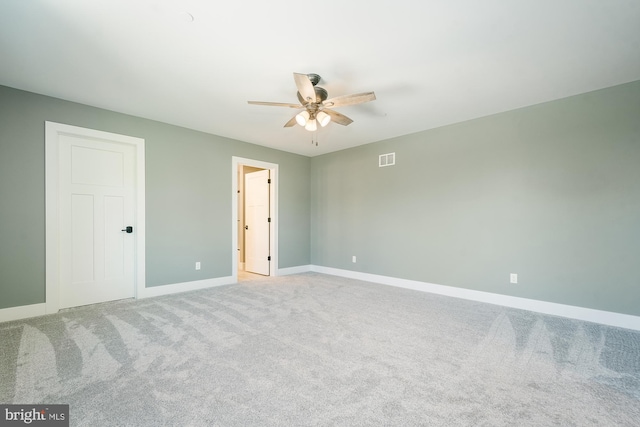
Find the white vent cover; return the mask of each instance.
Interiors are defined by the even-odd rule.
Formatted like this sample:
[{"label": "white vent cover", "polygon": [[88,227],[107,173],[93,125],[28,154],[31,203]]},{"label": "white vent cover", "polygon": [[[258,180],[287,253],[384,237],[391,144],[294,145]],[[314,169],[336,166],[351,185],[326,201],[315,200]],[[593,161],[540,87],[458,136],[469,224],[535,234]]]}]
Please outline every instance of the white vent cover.
[{"label": "white vent cover", "polygon": [[382,167],[395,165],[395,152],[393,153],[389,153],[380,155],[379,158],[379,167]]}]

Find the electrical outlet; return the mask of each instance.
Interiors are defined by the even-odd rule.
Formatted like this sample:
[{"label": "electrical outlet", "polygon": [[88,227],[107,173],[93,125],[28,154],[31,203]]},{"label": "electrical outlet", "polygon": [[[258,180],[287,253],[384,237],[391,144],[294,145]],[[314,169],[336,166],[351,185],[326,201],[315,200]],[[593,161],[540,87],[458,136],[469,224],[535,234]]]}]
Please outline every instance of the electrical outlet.
[{"label": "electrical outlet", "polygon": [[201,268],[201,262],[196,262],[195,265],[195,270],[200,270]]},{"label": "electrical outlet", "polygon": [[352,263],[356,263],[356,256],[354,256],[356,255],[352,256]]},{"label": "electrical outlet", "polygon": [[519,283],[518,282],[518,275],[515,273],[511,273],[510,276],[510,283],[515,284]]}]

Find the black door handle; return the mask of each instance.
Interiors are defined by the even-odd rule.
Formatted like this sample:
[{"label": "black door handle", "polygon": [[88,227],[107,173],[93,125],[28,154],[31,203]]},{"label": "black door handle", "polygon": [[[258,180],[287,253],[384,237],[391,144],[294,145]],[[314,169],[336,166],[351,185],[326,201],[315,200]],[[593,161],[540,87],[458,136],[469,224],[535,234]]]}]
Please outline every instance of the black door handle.
[{"label": "black door handle", "polygon": [[126,231],[126,233],[132,233],[133,231],[133,227],[131,226],[127,226],[126,228],[121,230],[122,231]]}]

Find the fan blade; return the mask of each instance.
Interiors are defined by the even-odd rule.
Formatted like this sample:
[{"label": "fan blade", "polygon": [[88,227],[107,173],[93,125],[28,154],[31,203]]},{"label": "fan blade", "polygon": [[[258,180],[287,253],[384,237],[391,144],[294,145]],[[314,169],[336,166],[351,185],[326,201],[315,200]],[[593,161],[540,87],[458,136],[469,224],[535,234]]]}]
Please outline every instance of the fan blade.
[{"label": "fan blade", "polygon": [[314,103],[316,100],[316,95],[314,87],[309,78],[306,74],[297,73],[293,73],[294,77],[295,83],[299,92],[305,101]]},{"label": "fan blade", "polygon": [[292,127],[297,124],[296,120],[296,116],[294,116],[286,123],[285,123],[284,127]]},{"label": "fan blade", "polygon": [[299,108],[304,108],[302,105],[298,104],[284,103],[268,102],[252,101],[248,101],[249,104],[255,105],[276,106],[280,107]]},{"label": "fan blade", "polygon": [[[296,92],[297,97],[300,103],[304,106],[308,105],[310,101],[305,100],[300,93],[301,92]],[[312,102],[315,101],[314,99]]]},{"label": "fan blade", "polygon": [[327,107],[338,107],[358,104],[372,101],[376,99],[374,92],[368,92],[356,94],[339,96],[331,99],[329,99],[323,102],[323,105]]},{"label": "fan blade", "polygon": [[346,116],[342,114],[332,110],[326,108],[321,111],[323,111],[331,117],[332,121],[338,124],[346,126],[353,122],[353,120]]}]

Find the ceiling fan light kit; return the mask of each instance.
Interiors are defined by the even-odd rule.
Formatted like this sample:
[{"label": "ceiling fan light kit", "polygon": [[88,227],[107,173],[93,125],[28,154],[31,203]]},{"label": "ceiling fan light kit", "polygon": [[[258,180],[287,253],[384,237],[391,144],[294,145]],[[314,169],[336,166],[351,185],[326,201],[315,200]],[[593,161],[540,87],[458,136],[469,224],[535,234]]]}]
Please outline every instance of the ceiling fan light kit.
[{"label": "ceiling fan light kit", "polygon": [[323,111],[319,111],[315,116],[315,118],[311,116],[309,112],[305,110],[295,116],[296,121],[300,126],[304,126],[307,130],[311,131],[315,131],[317,128],[317,124],[320,124],[321,127],[325,127],[331,121],[331,117]]},{"label": "ceiling fan light kit", "polygon": [[317,123],[315,119],[312,119],[307,122],[305,126],[305,129],[312,132],[317,130]]},{"label": "ceiling fan light kit", "polygon": [[331,121],[331,117],[326,113],[324,111],[320,111],[316,116],[316,120],[319,122],[322,127],[325,127]]},{"label": "ceiling fan light kit", "polygon": [[305,126],[310,116],[309,112],[305,110],[305,111],[302,112],[297,114],[295,117],[296,118],[296,122],[301,126]]},{"label": "ceiling fan light kit", "polygon": [[354,121],[350,118],[329,108],[353,105],[368,102],[376,99],[374,92],[370,92],[348,95],[339,96],[334,98],[328,99],[328,93],[324,88],[317,86],[321,78],[318,74],[310,74],[294,73],[294,80],[298,90],[296,94],[300,104],[253,101],[248,101],[249,104],[257,105],[276,106],[300,109],[305,110],[297,114],[284,125],[284,127],[291,127],[297,124],[312,132],[317,130],[319,123],[322,128],[332,121],[345,127]]}]

